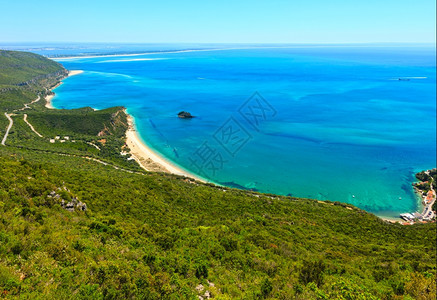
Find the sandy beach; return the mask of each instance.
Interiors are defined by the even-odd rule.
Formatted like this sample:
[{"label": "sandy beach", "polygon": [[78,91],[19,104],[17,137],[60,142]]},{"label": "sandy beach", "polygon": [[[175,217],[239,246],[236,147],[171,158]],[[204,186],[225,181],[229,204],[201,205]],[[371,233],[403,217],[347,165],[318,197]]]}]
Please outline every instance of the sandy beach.
[{"label": "sandy beach", "polygon": [[[45,97],[46,102],[45,107],[50,109],[54,109],[54,108],[51,102],[54,96],[54,94],[50,94]],[[58,84],[51,89],[52,90],[58,87],[61,83]]]},{"label": "sandy beach", "polygon": [[[52,95],[47,95],[45,98],[46,102],[45,107],[50,109],[54,109],[54,108],[51,102],[54,96],[54,94],[50,94]],[[70,70],[67,77],[73,76],[76,75],[83,73],[83,71],[81,70]],[[62,84],[62,81],[60,82],[52,88],[51,87],[51,91],[52,91],[58,87]]]},{"label": "sandy beach", "polygon": [[135,128],[134,119],[125,111],[128,117],[129,128],[126,133],[126,144],[128,145],[131,154],[134,158],[145,170],[155,172],[162,172],[174,174],[191,178],[195,179],[202,182],[208,182],[203,179],[182,169],[164,158],[151,149],[146,145],[142,142]]},{"label": "sandy beach", "polygon": [[68,76],[72,76],[77,75],[83,73],[83,70],[73,70],[69,71],[69,72]]}]

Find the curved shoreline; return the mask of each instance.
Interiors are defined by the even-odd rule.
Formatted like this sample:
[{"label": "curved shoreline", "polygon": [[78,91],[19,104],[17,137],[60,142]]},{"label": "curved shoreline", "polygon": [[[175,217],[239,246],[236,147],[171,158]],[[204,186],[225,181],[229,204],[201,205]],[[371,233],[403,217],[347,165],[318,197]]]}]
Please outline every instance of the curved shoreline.
[{"label": "curved shoreline", "polygon": [[[189,178],[205,183],[210,183],[220,185],[205,179],[187,170],[173,162],[157,151],[151,148],[141,137],[136,127],[134,117],[128,113],[127,108],[124,111],[127,117],[128,124],[128,128],[126,131],[126,144],[129,149],[133,159],[145,170],[151,172],[161,172]],[[377,217],[387,222],[404,224],[404,221],[399,217],[380,215],[373,213]],[[46,107],[50,109],[57,109],[52,105],[51,101],[55,94],[53,93],[45,97],[46,101]],[[83,70],[71,70],[66,78],[83,73]],[[52,91],[61,85],[62,81],[49,90]],[[119,56],[131,56],[129,55],[116,55]]]},{"label": "curved shoreline", "polygon": [[[157,152],[149,147],[140,137],[136,129],[133,116],[128,113],[126,108],[124,111],[127,117],[128,124],[128,128],[126,132],[126,145],[130,148],[130,153],[140,166],[147,171],[168,173],[191,178],[204,183],[211,183],[211,182],[192,173],[173,163]],[[51,102],[55,95],[53,91],[63,83],[63,81],[61,81],[49,90],[53,93],[45,97],[46,102],[45,107],[51,109],[56,109]],[[83,70],[70,70],[66,78],[83,73]]]},{"label": "curved shoreline", "polygon": [[126,133],[126,143],[130,150],[130,153],[140,166],[147,171],[161,172],[168,173],[191,178],[206,183],[210,183],[209,181],[185,170],[181,167],[171,162],[162,155],[158,153],[154,150],[149,147],[141,138],[138,133],[135,126],[135,121],[132,115],[129,114],[125,108],[129,127]]},{"label": "curved shoreline", "polygon": [[[57,109],[53,106],[52,102],[52,98],[53,99],[55,95],[53,91],[55,89],[60,86],[63,82],[62,79],[60,82],[50,89],[50,91],[53,93],[49,95],[46,95],[45,98],[46,102],[45,107],[49,109]],[[83,70],[72,70],[68,72],[68,76],[63,79],[68,78],[68,77],[80,74],[84,72]]]}]

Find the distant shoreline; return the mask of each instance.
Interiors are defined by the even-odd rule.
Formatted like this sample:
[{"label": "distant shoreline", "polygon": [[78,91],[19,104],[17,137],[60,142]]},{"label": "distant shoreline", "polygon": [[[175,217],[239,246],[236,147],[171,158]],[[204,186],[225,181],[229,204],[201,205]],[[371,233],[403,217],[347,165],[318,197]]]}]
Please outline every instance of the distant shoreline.
[{"label": "distant shoreline", "polygon": [[139,56],[148,55],[171,54],[177,53],[196,52],[225,51],[236,50],[263,49],[286,49],[305,48],[309,47],[314,48],[321,48],[344,47],[384,47],[387,45],[359,44],[313,44],[307,45],[305,44],[301,45],[298,44],[294,45],[272,46],[256,46],[238,47],[220,48],[198,49],[185,49],[179,50],[157,51],[153,51],[134,53],[112,53],[104,54],[74,55],[56,56],[58,57],[51,56],[47,56],[47,58],[57,61],[67,60],[74,59],[82,59],[102,57],[124,57]]},{"label": "distant shoreline", "polygon": [[222,48],[200,49],[193,49],[177,50],[149,52],[135,53],[113,54],[107,54],[85,55],[66,56],[56,57],[48,57],[48,58],[56,61],[58,60],[63,61],[61,60],[80,59],[86,58],[109,57],[126,57],[139,56],[148,55],[171,54],[179,53],[198,52],[222,51],[236,50],[255,49],[270,49],[291,48],[289,47],[239,47],[237,48]]},{"label": "distant shoreline", "polygon": [[230,49],[224,48],[226,49],[202,49],[194,50],[196,49],[190,50],[178,50],[170,51],[150,52],[134,53],[114,54],[107,54],[85,55],[76,55],[70,56],[52,57],[48,57],[49,59],[56,60],[64,60],[77,59],[86,58],[107,57],[124,57],[139,56],[146,55],[165,54],[180,53],[187,52],[208,51],[228,50],[232,50]]}]

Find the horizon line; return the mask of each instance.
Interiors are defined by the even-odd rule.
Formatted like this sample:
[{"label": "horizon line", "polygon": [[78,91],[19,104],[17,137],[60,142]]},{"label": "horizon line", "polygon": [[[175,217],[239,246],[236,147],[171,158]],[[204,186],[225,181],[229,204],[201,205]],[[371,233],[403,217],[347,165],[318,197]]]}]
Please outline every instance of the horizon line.
[{"label": "horizon line", "polygon": [[192,44],[205,45],[209,44],[224,45],[228,44],[241,45],[261,45],[265,44],[274,45],[319,45],[321,44],[326,45],[330,45],[369,44],[429,44],[436,45],[436,41],[422,42],[413,41],[403,42],[398,41],[386,42],[131,42],[109,41],[100,41],[96,42],[84,41],[0,41],[0,44],[4,43],[4,44],[35,43],[43,43],[66,44],[133,44],[137,45],[158,44],[177,44],[175,45]]}]

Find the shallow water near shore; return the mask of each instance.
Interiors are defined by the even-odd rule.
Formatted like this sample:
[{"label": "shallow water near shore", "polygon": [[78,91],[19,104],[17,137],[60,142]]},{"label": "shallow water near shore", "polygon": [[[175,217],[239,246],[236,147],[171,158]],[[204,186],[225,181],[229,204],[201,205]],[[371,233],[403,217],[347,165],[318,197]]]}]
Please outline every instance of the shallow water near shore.
[{"label": "shallow water near shore", "polygon": [[[52,103],[56,108],[76,108],[86,106],[101,109],[113,106],[125,106],[134,118],[140,134],[149,146],[180,166],[220,184],[272,193],[351,203],[370,212],[389,217],[418,209],[418,202],[411,187],[415,172],[436,166],[436,146],[435,49],[422,47],[297,47],[285,49],[251,49],[150,54],[137,56],[100,57],[64,60],[59,61],[69,70],[85,70],[82,74],[65,79],[64,84],[57,88]],[[184,109],[197,117],[192,119],[179,119],[176,114]]]}]

